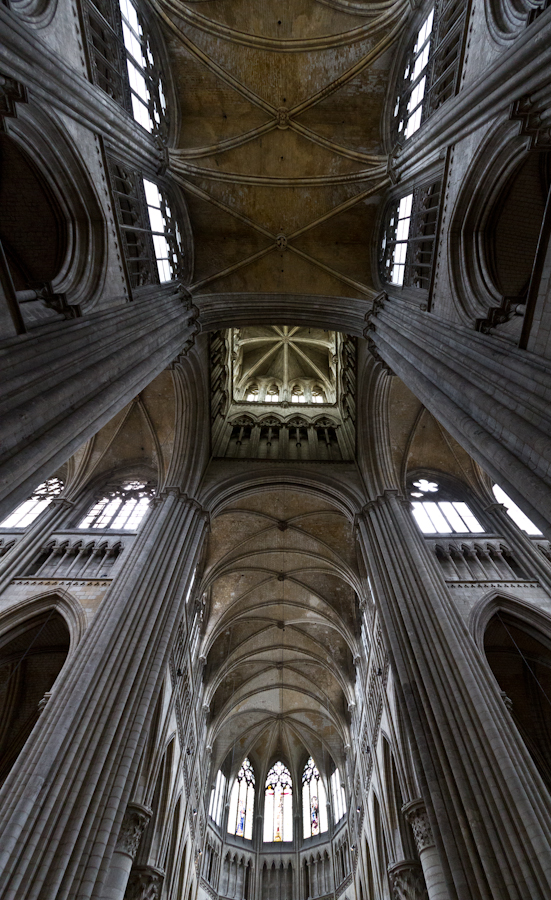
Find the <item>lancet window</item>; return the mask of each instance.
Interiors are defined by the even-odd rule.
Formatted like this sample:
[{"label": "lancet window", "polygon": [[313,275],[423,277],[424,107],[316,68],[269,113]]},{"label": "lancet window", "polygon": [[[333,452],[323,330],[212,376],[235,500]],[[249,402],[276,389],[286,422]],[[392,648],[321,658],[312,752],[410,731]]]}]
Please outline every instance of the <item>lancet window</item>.
[{"label": "lancet window", "polygon": [[133,116],[134,120],[149,132],[166,138],[167,126],[167,103],[160,68],[155,57],[147,24],[138,6],[129,0],[85,0],[85,21],[91,76],[95,83]]},{"label": "lancet window", "polygon": [[337,767],[332,775],[330,780],[332,800],[334,821],[336,824],[342,819],[346,812],[346,799],[344,785],[341,781],[339,769]]},{"label": "lancet window", "polygon": [[326,798],[325,789],[318,770],[312,757],[310,757],[305,766],[302,777],[303,825],[303,835],[304,839],[316,836],[328,830]]},{"label": "lancet window", "polygon": [[290,772],[282,762],[278,760],[269,771],[265,785],[264,834],[264,842],[270,842],[293,841],[292,787],[292,780]]},{"label": "lancet window", "polygon": [[209,807],[209,815],[214,822],[219,826],[222,824],[222,816],[224,805],[224,799],[226,783],[226,778],[220,769],[217,774],[216,780],[211,792]]},{"label": "lancet window", "polygon": [[0,527],[5,528],[27,528],[49,504],[56,497],[63,491],[64,485],[60,479],[53,477],[44,482],[38,486],[28,499],[21,504],[5,519],[0,523]]},{"label": "lancet window", "polygon": [[385,216],[380,252],[379,271],[382,281],[400,286],[428,290],[430,286],[435,242],[438,222],[441,190],[441,182],[437,181],[431,184],[420,187],[398,200],[392,201]]},{"label": "lancet window", "polygon": [[507,513],[520,529],[530,536],[542,536],[542,532],[537,527],[522,511],[506,493],[496,483],[493,487],[493,492],[497,502],[504,505],[507,509]]},{"label": "lancet window", "polygon": [[84,529],[121,530],[135,531],[139,526],[149,507],[154,491],[152,486],[148,483],[135,481],[129,481],[109,491],[95,503],[77,527]]},{"label": "lancet window", "polygon": [[483,533],[485,529],[473,514],[467,503],[455,500],[446,500],[442,493],[438,483],[424,478],[420,478],[412,483],[411,497],[415,498],[412,502],[412,509],[413,515],[421,531],[425,534],[471,533],[476,534]]},{"label": "lancet window", "polygon": [[235,780],[232,789],[230,800],[227,832],[251,841],[253,824],[254,808],[255,778],[253,768],[248,758],[245,758]]}]

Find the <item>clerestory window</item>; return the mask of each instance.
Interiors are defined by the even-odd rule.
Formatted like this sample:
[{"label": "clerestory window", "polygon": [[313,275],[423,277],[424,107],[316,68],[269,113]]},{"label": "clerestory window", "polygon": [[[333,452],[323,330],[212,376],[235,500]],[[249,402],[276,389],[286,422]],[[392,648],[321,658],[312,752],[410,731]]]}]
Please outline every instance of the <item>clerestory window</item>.
[{"label": "clerestory window", "polygon": [[64,484],[60,479],[53,477],[44,482],[38,486],[28,499],[21,504],[5,519],[0,523],[0,527],[5,528],[27,528],[49,504],[56,497],[64,490]]},{"label": "clerestory window", "polygon": [[310,757],[305,766],[302,777],[303,825],[303,835],[304,839],[316,836],[328,830],[326,796],[325,789],[319,772],[312,757]]},{"label": "clerestory window", "polygon": [[521,530],[530,536],[543,536],[541,531],[537,527],[522,511],[506,493],[496,483],[493,487],[493,492],[497,502],[503,504],[506,508],[509,516]]},{"label": "clerestory window", "polygon": [[214,786],[212,787],[209,805],[209,815],[214,822],[219,826],[221,825],[224,805],[224,799],[226,783],[226,778],[220,769],[219,769]]},{"label": "clerestory window", "polygon": [[339,769],[337,767],[332,775],[330,780],[332,800],[333,809],[334,823],[337,824],[346,813],[346,800],[344,786],[341,781]]},{"label": "clerestory window", "polygon": [[417,31],[411,39],[404,64],[402,77],[398,89],[394,112],[394,132],[398,141],[409,139],[420,127],[424,121],[459,89],[459,66],[464,37],[468,3],[463,0],[436,0],[435,6],[426,13]]},{"label": "clerestory window", "polygon": [[92,80],[119,104],[125,108],[142,127],[150,133],[166,138],[168,128],[166,96],[161,73],[152,44],[147,23],[138,5],[128,0],[85,0],[85,23]]},{"label": "clerestory window", "polygon": [[110,491],[95,503],[80,523],[78,527],[82,529],[121,530],[133,531],[137,530],[150,506],[154,491],[153,487],[149,483],[134,481],[129,481]]},{"label": "clerestory window", "polygon": [[413,515],[422,533],[427,534],[434,534],[467,533],[478,534],[483,533],[485,529],[476,518],[466,502],[461,501],[440,499],[441,490],[437,482],[422,478],[413,483],[410,492],[412,499],[412,509]]},{"label": "clerestory window", "polygon": [[265,785],[264,832],[264,842],[284,842],[293,840],[292,784],[292,780],[289,769],[279,760],[269,771]]},{"label": "clerestory window", "polygon": [[384,220],[379,263],[379,273],[382,281],[402,287],[412,287],[427,291],[430,286],[441,193],[441,182],[437,181],[429,185],[420,187],[398,200],[393,200],[388,207]]},{"label": "clerestory window", "polygon": [[227,832],[252,841],[252,833],[254,810],[255,778],[253,768],[248,758],[245,758],[233,785],[230,799]]},{"label": "clerestory window", "polygon": [[181,228],[174,213],[174,206],[163,187],[144,178],[140,174],[117,160],[108,158],[114,203],[121,235],[124,255],[131,287],[136,288],[152,284],[162,283],[185,277],[185,254]]}]

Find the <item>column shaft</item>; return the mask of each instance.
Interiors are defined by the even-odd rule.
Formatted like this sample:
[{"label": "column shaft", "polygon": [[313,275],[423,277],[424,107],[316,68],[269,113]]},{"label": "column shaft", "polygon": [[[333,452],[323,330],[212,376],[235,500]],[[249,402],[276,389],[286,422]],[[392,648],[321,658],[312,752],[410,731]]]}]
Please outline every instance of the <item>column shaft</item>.
[{"label": "column shaft", "polygon": [[499,696],[499,689],[454,607],[437,566],[428,553],[408,509],[396,492],[389,492],[367,506],[359,524],[363,550],[373,585],[396,675],[402,689],[420,760],[419,779],[431,800],[437,826],[433,829],[445,872],[450,900],[473,898],[480,900],[545,900],[551,893],[551,801],[538,773]]},{"label": "column shaft", "polygon": [[161,291],[158,296],[136,301],[80,319],[63,322],[44,331],[13,338],[0,344],[0,377],[3,389],[0,399],[1,439],[0,466],[0,520],[29,495],[35,486],[49,476],[172,361],[197,329],[188,303],[183,303],[179,292],[168,295]]},{"label": "column shaft", "polygon": [[373,341],[382,358],[454,437],[513,498],[543,530],[551,528],[551,362],[512,347],[502,340],[416,310],[401,301],[387,299],[371,321]]},{"label": "column shaft", "polygon": [[102,897],[102,885],[116,844],[156,696],[167,661],[169,648],[187,585],[197,561],[206,526],[206,518],[199,506],[173,488],[152,509],[121,573],[117,577],[69,666],[61,672],[50,701],[0,793],[2,816],[0,823],[0,897],[4,900],[22,900],[39,895],[43,900]]}]

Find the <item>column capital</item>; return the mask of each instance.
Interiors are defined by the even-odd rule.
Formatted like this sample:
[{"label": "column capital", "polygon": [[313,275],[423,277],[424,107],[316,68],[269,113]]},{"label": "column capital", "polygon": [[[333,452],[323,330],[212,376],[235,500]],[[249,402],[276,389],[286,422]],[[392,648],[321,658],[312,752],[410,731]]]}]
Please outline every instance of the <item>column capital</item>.
[{"label": "column capital", "polygon": [[402,811],[410,825],[412,829],[417,848],[419,853],[423,850],[434,845],[435,843],[426,807],[424,801],[420,798],[416,798],[403,806]]},{"label": "column capital", "polygon": [[159,900],[162,890],[165,874],[164,870],[151,866],[134,866],[131,871],[127,887],[124,896],[125,900]]},{"label": "column capital", "polygon": [[128,856],[133,860],[135,858],[141,839],[142,835],[149,821],[152,814],[152,810],[144,805],[137,803],[130,803],[127,808],[124,815],[116,845],[116,850]]},{"label": "column capital", "polygon": [[421,865],[417,860],[402,860],[401,861],[390,864],[387,869],[392,892],[392,896],[393,900],[426,900],[427,896],[427,889]]}]

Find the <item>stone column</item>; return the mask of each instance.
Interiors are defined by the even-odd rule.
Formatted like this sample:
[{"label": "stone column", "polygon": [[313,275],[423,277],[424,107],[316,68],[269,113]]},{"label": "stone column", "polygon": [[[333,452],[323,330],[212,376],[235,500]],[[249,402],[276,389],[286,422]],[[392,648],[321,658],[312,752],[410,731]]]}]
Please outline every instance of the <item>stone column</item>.
[{"label": "stone column", "polygon": [[0,437],[2,449],[0,455],[0,520],[28,496],[37,485],[48,477],[162,371],[178,354],[197,329],[190,303],[180,291],[170,293],[159,288],[159,294],[73,320],[66,321],[0,343],[0,379],[2,383],[2,396],[0,400]]},{"label": "stone column", "polygon": [[142,835],[152,815],[152,810],[138,803],[130,803],[126,809],[113,855],[103,894],[104,900],[122,900],[126,889],[133,862],[136,856]]},{"label": "stone column", "polygon": [[164,871],[153,866],[134,866],[131,872],[126,891],[124,895],[124,900],[160,900],[165,875]]},{"label": "stone column", "polygon": [[388,874],[393,900],[426,900],[427,896],[427,890],[421,866],[416,860],[402,860],[388,866]]},{"label": "stone column", "polygon": [[543,531],[551,532],[551,361],[514,347],[498,338],[479,333],[463,325],[443,320],[432,314],[420,312],[407,304],[383,295],[370,317],[366,335],[380,356],[456,439],[504,489]]},{"label": "stone column", "polygon": [[438,852],[435,843],[430,823],[425,805],[422,799],[416,799],[405,805],[402,810],[412,829],[420,859],[429,900],[448,900],[449,896],[446,886]]},{"label": "stone column", "polygon": [[433,830],[450,900],[546,900],[551,894],[551,801],[524,743],[513,727],[496,685],[450,598],[437,563],[428,552],[407,505],[396,491],[388,491],[367,505],[358,521],[360,542],[372,584],[396,679],[405,699],[405,712],[416,751],[416,769],[423,790],[430,796],[437,827]]},{"label": "stone column", "polygon": [[170,646],[182,610],[186,589],[196,565],[205,536],[207,518],[200,505],[175,487],[165,492],[151,510],[121,572],[117,576],[69,665],[61,672],[53,694],[0,793],[0,896],[5,900],[27,900],[40,894],[42,900],[101,897],[147,735],[158,691],[167,663]]}]

